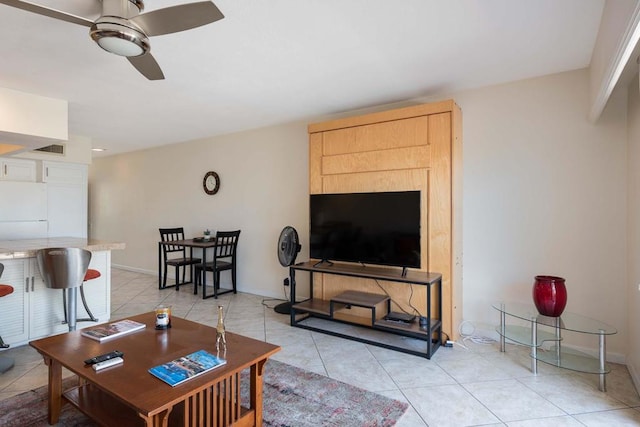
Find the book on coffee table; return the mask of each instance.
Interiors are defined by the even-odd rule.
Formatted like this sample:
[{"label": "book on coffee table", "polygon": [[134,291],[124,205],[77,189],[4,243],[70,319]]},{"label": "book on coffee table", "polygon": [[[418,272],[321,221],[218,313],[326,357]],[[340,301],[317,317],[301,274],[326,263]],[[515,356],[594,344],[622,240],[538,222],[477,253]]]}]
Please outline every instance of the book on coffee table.
[{"label": "book on coffee table", "polygon": [[128,319],[123,319],[123,320],[88,328],[86,328],[81,331],[81,335],[101,342],[116,338],[130,333],[144,329],[147,325]]},{"label": "book on coffee table", "polygon": [[173,387],[187,380],[226,364],[226,360],[218,357],[203,350],[198,351],[179,358],[167,363],[149,369],[150,373]]}]

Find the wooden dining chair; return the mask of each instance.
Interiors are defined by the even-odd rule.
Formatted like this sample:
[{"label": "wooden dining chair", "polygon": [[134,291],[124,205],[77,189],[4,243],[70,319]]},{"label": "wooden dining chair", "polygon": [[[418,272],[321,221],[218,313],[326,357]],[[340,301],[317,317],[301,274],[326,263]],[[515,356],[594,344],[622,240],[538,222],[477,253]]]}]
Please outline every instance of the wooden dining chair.
[{"label": "wooden dining chair", "polygon": [[[195,266],[195,273],[194,294],[197,294],[198,287],[202,282],[202,276],[209,271],[213,272],[214,292],[214,299],[219,295],[231,292],[237,293],[236,277],[237,257],[237,248],[239,237],[241,230],[234,231],[218,231],[216,234],[216,244],[214,251],[213,261],[205,263],[204,270],[200,263]],[[232,289],[220,289],[220,273],[229,269],[231,273]],[[203,288],[203,296],[205,291]]]},{"label": "wooden dining chair", "polygon": [[[175,241],[184,240],[184,230],[181,226],[176,228],[159,228],[162,242],[169,242],[162,245],[163,255],[162,259],[164,272],[162,284],[160,289],[164,289],[170,287],[175,287],[178,292],[179,286],[190,283],[194,276],[193,266],[201,263],[201,259],[187,256],[186,247],[169,243]],[[167,272],[169,265],[175,269],[175,284],[167,286]],[[190,266],[190,281],[186,282],[186,268]],[[180,271],[182,267],[182,282],[179,281]]]}]

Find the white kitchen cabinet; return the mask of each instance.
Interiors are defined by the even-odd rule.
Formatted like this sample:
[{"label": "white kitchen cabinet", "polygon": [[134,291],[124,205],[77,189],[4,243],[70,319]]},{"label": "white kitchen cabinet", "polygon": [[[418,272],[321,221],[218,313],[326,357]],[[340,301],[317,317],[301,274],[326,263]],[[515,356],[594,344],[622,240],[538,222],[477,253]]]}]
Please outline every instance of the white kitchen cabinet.
[{"label": "white kitchen cabinet", "polygon": [[5,272],[2,277],[2,282],[14,287],[14,293],[4,298],[0,302],[4,304],[2,308],[2,316],[8,316],[2,320],[3,327],[1,333],[4,341],[12,345],[18,345],[33,339],[63,332],[69,329],[63,324],[64,316],[62,301],[62,295],[60,290],[46,288],[39,272],[35,258],[24,258],[2,261],[5,266]]},{"label": "white kitchen cabinet", "polygon": [[[23,259],[1,260],[5,267],[1,282],[14,287],[14,293],[0,299],[0,334],[5,342],[13,346],[25,344],[31,340],[68,331],[68,325],[64,323],[63,297],[62,290],[47,288],[39,271],[36,258],[21,258]],[[110,251],[93,252],[90,267],[100,271],[102,276],[85,284],[85,293],[88,305],[94,315],[101,323],[110,320],[110,290],[108,285],[110,281]],[[77,318],[88,317],[81,302],[80,292],[78,287]],[[95,322],[77,322],[77,329],[95,325]]]},{"label": "white kitchen cabinet", "polygon": [[88,189],[88,170],[87,165],[81,164],[42,161],[42,179],[47,185],[48,196],[47,200],[48,224],[48,237],[87,237],[87,221],[88,203],[87,199]]},{"label": "white kitchen cabinet", "polygon": [[0,158],[0,180],[13,181],[21,181],[36,182],[36,162],[32,160],[28,160],[9,158]]},{"label": "white kitchen cabinet", "polygon": [[68,326],[64,323],[64,313],[62,297],[62,290],[47,288],[43,280],[38,267],[36,258],[27,258],[30,265],[30,285],[28,294],[29,302],[29,339],[35,339],[68,331]]},{"label": "white kitchen cabinet", "polygon": [[[0,298],[0,335],[7,344],[12,344],[27,341],[29,336],[28,311],[28,301],[27,282],[29,275],[29,259],[17,259],[15,260],[3,260],[1,261],[5,268],[0,282],[11,286],[15,289],[13,293]],[[28,283],[30,288],[31,283],[29,279]]]}]

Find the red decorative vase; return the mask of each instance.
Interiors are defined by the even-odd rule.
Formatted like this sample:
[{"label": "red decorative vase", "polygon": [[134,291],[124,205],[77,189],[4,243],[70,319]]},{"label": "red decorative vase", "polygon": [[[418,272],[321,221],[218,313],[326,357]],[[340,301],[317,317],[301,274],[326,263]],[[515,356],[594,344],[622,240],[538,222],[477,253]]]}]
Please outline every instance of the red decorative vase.
[{"label": "red decorative vase", "polygon": [[539,313],[545,316],[554,317],[558,317],[562,314],[567,302],[567,295],[564,278],[552,276],[536,276],[533,288],[533,299]]}]

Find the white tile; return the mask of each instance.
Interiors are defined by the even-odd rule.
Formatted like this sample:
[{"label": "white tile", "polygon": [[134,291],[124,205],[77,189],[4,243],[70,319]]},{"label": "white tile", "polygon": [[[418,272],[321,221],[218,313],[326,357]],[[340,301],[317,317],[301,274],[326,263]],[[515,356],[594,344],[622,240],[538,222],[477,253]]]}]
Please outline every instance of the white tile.
[{"label": "white tile", "polygon": [[461,383],[506,379],[512,378],[509,373],[499,367],[494,365],[478,354],[471,358],[448,360],[438,360],[438,365],[442,368],[457,381]]},{"label": "white tile", "polygon": [[515,421],[506,423],[508,427],[581,427],[584,425],[571,416],[562,416],[560,417],[538,418],[530,420]]},{"label": "white tile", "polygon": [[395,383],[373,356],[369,354],[369,359],[365,359],[360,357],[356,359],[350,359],[347,352],[338,357],[333,359],[327,359],[323,357],[323,362],[330,377],[356,386],[370,391],[377,392],[397,389]]},{"label": "white tile", "polygon": [[403,391],[408,400],[419,415],[429,426],[448,427],[459,427],[481,425],[495,423],[500,421],[484,406],[460,385],[441,386],[405,389]]},{"label": "white tile", "polygon": [[399,388],[420,387],[434,385],[439,385],[456,384],[456,381],[439,366],[435,362],[425,359],[413,358],[411,359],[399,358],[389,359],[380,361],[381,365]]},{"label": "white tile", "polygon": [[567,414],[539,395],[516,380],[501,380],[499,381],[491,381],[471,383],[464,384],[463,387],[483,404],[502,421],[512,421],[546,417],[566,415]]},{"label": "white tile", "polygon": [[566,375],[555,375],[525,378],[517,379],[521,382],[569,414],[617,409],[625,407],[623,403],[607,394],[599,391],[595,385],[588,384],[581,380],[578,376],[568,374]]},{"label": "white tile", "polygon": [[640,412],[630,409],[621,409],[617,410],[605,411],[574,415],[574,417],[588,427],[607,427],[614,426],[619,427],[632,426],[636,427],[640,425]]},{"label": "white tile", "polygon": [[270,357],[276,360],[304,369],[308,366],[323,365],[322,359],[321,359],[315,346],[311,346],[303,344],[301,345],[289,345],[282,347],[280,351]]}]

